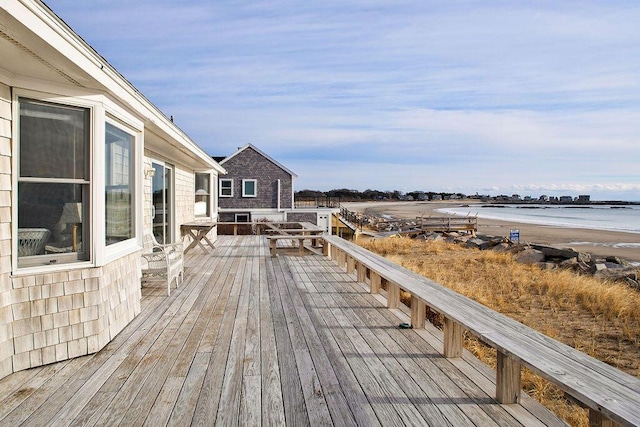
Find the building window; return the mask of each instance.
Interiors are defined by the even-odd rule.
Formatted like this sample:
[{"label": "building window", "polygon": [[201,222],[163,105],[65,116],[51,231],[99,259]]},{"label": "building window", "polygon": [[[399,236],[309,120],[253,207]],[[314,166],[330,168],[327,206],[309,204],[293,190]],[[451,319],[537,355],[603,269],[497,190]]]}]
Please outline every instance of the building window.
[{"label": "building window", "polygon": [[195,173],[195,202],[194,213],[195,217],[210,217],[210,174],[206,173]]},{"label": "building window", "polygon": [[106,122],[105,143],[105,227],[106,234],[105,243],[109,245],[132,238],[134,234],[134,148],[135,137],[111,124]]},{"label": "building window", "polygon": [[242,196],[245,197],[256,197],[257,193],[257,181],[254,179],[250,179],[246,180],[242,180]]},{"label": "building window", "polygon": [[88,260],[90,251],[88,247],[91,216],[89,210],[91,184],[90,177],[90,109],[43,102],[19,98],[19,110],[18,163],[19,167],[17,196],[18,216],[17,242],[18,248],[18,267],[22,267]]},{"label": "building window", "polygon": [[233,179],[221,179],[220,182],[220,197],[233,197]]},{"label": "building window", "polygon": [[235,214],[235,222],[250,222],[250,214],[246,213],[237,213],[239,214]]}]

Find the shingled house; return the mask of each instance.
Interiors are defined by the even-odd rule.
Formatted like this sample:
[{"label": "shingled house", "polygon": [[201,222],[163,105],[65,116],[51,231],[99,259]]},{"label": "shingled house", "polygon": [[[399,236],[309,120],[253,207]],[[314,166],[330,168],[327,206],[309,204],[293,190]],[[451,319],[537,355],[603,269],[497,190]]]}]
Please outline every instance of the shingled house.
[{"label": "shingled house", "polygon": [[294,201],[294,182],[297,175],[286,167],[251,144],[247,144],[226,158],[220,157],[214,157],[226,170],[227,174],[219,178],[219,222],[251,222],[264,220],[275,221],[306,221],[322,227],[329,233],[331,232],[331,215],[337,209],[296,209]]}]

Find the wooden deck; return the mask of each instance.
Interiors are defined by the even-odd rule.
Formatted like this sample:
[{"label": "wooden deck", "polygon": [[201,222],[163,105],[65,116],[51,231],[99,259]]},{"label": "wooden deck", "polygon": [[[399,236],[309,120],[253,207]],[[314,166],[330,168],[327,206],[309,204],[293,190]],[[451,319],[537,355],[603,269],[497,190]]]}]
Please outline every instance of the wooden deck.
[{"label": "wooden deck", "polygon": [[16,373],[0,381],[0,425],[238,425],[430,425],[479,426],[564,425],[545,409],[527,397],[520,404],[500,405],[495,400],[495,373],[466,353],[462,358],[445,359],[437,349],[442,348],[442,333],[431,326],[423,330],[398,329],[398,323],[408,321],[407,311],[386,309],[382,295],[373,295],[330,260],[317,255],[271,258],[265,236],[220,236],[212,255],[194,251],[186,257],[185,282],[167,298],[165,285],[159,284],[143,288],[143,312],[101,351],[96,354]]}]

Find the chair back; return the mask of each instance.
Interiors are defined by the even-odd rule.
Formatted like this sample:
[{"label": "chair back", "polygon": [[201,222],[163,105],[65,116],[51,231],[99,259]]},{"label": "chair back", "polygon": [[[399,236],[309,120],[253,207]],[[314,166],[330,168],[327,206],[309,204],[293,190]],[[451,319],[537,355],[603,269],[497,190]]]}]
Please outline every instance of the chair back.
[{"label": "chair back", "polygon": [[43,228],[20,228],[18,231],[18,256],[25,256],[38,255],[44,253],[44,248],[51,234],[50,230]]}]

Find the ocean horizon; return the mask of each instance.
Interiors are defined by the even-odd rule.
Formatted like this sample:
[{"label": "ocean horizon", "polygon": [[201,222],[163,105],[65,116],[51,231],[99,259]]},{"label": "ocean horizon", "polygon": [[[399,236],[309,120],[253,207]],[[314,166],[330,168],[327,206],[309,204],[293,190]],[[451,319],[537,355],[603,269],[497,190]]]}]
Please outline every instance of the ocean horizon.
[{"label": "ocean horizon", "polygon": [[531,204],[506,204],[504,205],[470,205],[446,207],[436,209],[437,212],[450,215],[465,216],[477,216],[481,218],[508,222],[601,230],[640,233],[640,205],[575,205],[571,204],[563,205]]}]

